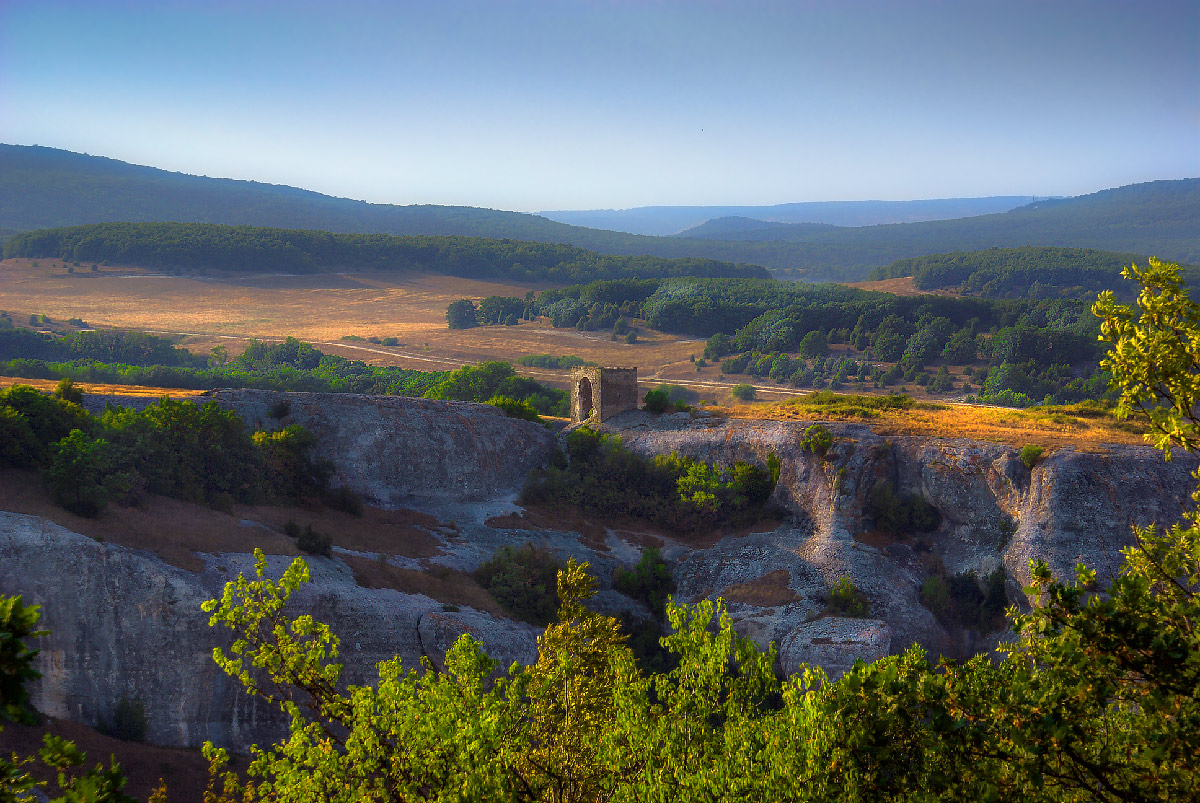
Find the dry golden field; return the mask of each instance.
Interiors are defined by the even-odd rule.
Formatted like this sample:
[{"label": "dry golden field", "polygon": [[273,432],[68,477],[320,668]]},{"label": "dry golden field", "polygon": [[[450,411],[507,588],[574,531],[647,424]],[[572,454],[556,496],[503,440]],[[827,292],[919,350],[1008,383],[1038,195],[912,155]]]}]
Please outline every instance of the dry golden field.
[{"label": "dry golden field", "polygon": [[908,409],[879,410],[877,417],[863,418],[841,415],[805,405],[786,401],[762,404],[718,406],[710,408],[715,412],[733,417],[776,420],[861,421],[882,435],[912,435],[967,438],[1019,446],[1034,444],[1049,448],[1072,447],[1090,451],[1103,451],[1108,444],[1138,445],[1147,443],[1144,434],[1149,430],[1139,421],[1118,421],[1111,416],[1070,406],[1020,410],[1005,407],[951,403],[919,403]]},{"label": "dry golden field", "polygon": [[[607,333],[553,328],[545,321],[450,331],[445,322],[445,308],[452,300],[500,295],[520,297],[545,285],[487,282],[426,273],[367,273],[302,275],[167,275],[144,269],[105,266],[94,272],[84,268],[68,274],[66,266],[54,260],[11,259],[0,262],[0,306],[20,322],[32,314],[45,314],[57,322],[79,317],[91,325],[120,327],[180,335],[180,344],[203,355],[219,344],[236,356],[252,337],[269,341],[293,336],[315,343],[321,350],[370,363],[440,371],[489,359],[513,361],[527,354],[575,355],[605,366],[637,366],[645,390],[662,382],[685,385],[716,410],[737,417],[776,418],[821,418],[819,411],[782,404],[807,392],[761,379],[753,380],[761,403],[735,403],[728,389],[749,377],[723,377],[715,364],[699,370],[690,358],[702,356],[704,342],[639,328],[638,343],[614,342]],[[970,437],[1019,444],[1033,442],[1051,445],[1143,442],[1137,428],[1111,421],[951,403],[886,413],[871,426],[886,432]],[[909,278],[855,285],[904,294],[916,294]],[[521,368],[522,373],[565,388],[567,372]],[[346,336],[398,338],[396,347],[341,340]],[[955,402],[934,397],[912,384],[904,390],[922,402]],[[83,387],[94,393],[131,391],[114,386]],[[138,392],[159,396],[165,389],[145,388]],[[956,382],[962,383],[961,368],[951,367]],[[835,345],[834,352],[850,349]]]},{"label": "dry golden field", "polygon": [[[572,354],[603,365],[638,366],[643,377],[692,378],[697,373],[688,356],[701,354],[704,342],[639,329],[639,343],[613,342],[607,332],[578,332],[573,329],[555,330],[545,322],[523,322],[518,326],[449,330],[444,315],[449,302],[462,298],[477,300],[491,295],[520,296],[546,286],[489,282],[423,273],[368,273],[291,276],[203,276],[167,275],[140,268],[103,267],[97,272],[79,268],[71,275],[58,261],[11,259],[0,262],[0,306],[20,321],[32,314],[44,314],[57,321],[78,317],[91,325],[186,335],[180,344],[202,354],[222,344],[235,356],[250,337],[268,340],[293,336],[313,343],[323,350],[372,363],[440,371],[488,359],[514,360],[526,354]],[[364,342],[340,341],[348,335],[398,338],[400,345],[390,347]],[[551,381],[564,379],[564,372],[530,370],[525,373]]]}]

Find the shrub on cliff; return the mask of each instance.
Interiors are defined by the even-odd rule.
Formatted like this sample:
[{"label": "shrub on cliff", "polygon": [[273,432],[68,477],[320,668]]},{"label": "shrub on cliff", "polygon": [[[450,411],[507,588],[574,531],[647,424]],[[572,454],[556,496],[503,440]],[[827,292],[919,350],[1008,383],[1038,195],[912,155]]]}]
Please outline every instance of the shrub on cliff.
[{"label": "shrub on cliff", "polygon": [[497,395],[488,399],[486,403],[496,407],[501,410],[509,417],[525,420],[541,424],[545,424],[537,411],[529,402],[516,399],[506,396]]},{"label": "shrub on cliff", "polygon": [[1019,459],[1027,468],[1032,469],[1041,460],[1044,450],[1042,446],[1029,444],[1022,447],[1019,453]]},{"label": "shrub on cliff", "polygon": [[535,625],[544,626],[552,621],[556,609],[555,582],[561,564],[548,552],[531,544],[518,548],[503,546],[493,557],[476,569],[472,576],[490,593],[495,600],[516,617]]},{"label": "shrub on cliff", "polygon": [[665,613],[665,604],[676,587],[669,569],[659,550],[653,547],[648,547],[642,551],[639,561],[632,569],[618,568],[614,574],[614,589],[646,604],[657,619],[661,619]]},{"label": "shrub on cliff", "polygon": [[568,465],[531,473],[521,497],[522,503],[571,508],[581,512],[606,516],[642,518],[683,533],[703,528],[744,523],[762,515],[774,489],[776,477],[770,465],[765,469],[739,460],[729,467],[716,466],[674,453],[656,456],[649,460],[629,451],[618,437],[580,427],[566,437]]},{"label": "shrub on cliff", "polygon": [[834,615],[856,618],[867,618],[870,614],[870,602],[864,593],[855,586],[852,579],[843,575],[834,586],[827,591],[825,599],[827,610]]}]

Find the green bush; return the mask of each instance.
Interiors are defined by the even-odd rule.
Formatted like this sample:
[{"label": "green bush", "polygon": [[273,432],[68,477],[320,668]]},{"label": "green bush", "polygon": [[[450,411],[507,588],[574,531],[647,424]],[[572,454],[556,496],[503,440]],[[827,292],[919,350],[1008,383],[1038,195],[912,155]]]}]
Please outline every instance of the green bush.
[{"label": "green bush", "polygon": [[537,411],[529,402],[506,396],[497,395],[488,399],[486,403],[503,411],[507,416],[537,423],[544,423]]},{"label": "green bush", "polygon": [[331,553],[332,541],[331,537],[314,530],[311,525],[307,525],[297,538],[297,547],[302,551],[309,554],[329,557]]},{"label": "green bush", "polygon": [[364,507],[362,498],[355,492],[344,486],[339,486],[327,490],[323,497],[324,504],[333,509],[345,512],[355,517],[362,517]]},{"label": "green bush", "polygon": [[456,329],[474,328],[479,325],[476,306],[469,300],[464,300],[455,301],[448,305],[446,316],[449,329]]},{"label": "green bush", "polygon": [[1043,455],[1044,449],[1042,446],[1029,444],[1022,447],[1019,454],[1020,461],[1028,468],[1031,469],[1039,462]]},{"label": "green bush", "polygon": [[140,699],[123,697],[114,707],[110,717],[100,719],[97,725],[97,730],[108,736],[127,741],[144,742],[146,737],[147,729],[147,721],[145,705]]},{"label": "green bush", "polygon": [[821,457],[826,455],[833,442],[833,435],[828,429],[819,424],[813,424],[806,428],[801,444],[801,448]]},{"label": "green bush", "polygon": [[856,618],[867,618],[870,614],[870,603],[865,594],[856,588],[851,578],[843,575],[836,585],[826,593],[826,605],[830,614]]},{"label": "green bush", "polygon": [[657,618],[661,620],[664,614],[667,600],[675,590],[676,586],[665,561],[657,548],[651,547],[643,550],[639,561],[632,569],[618,568],[614,576],[614,589],[646,604]]},{"label": "green bush", "polygon": [[753,401],[756,397],[756,389],[752,385],[744,383],[740,383],[733,386],[730,391],[732,396],[736,399],[743,401]]},{"label": "green bush", "polygon": [[557,578],[561,565],[549,552],[532,544],[527,544],[519,548],[504,546],[490,559],[475,570],[473,577],[496,601],[517,618],[538,626],[545,626],[554,619],[557,609]]},{"label": "green bush", "polygon": [[667,392],[661,389],[655,389],[647,392],[644,398],[644,409],[648,412],[656,414],[661,414],[674,407],[671,402]]}]

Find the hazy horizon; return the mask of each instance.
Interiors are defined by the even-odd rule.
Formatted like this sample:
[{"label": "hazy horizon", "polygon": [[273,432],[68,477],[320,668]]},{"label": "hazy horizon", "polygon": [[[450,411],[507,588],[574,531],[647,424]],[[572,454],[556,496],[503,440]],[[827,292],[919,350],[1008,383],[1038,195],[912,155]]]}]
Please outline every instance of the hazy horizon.
[{"label": "hazy horizon", "polygon": [[1080,195],[1127,184],[1200,175],[1199,5],[1174,2],[863,2],[829,3],[536,2],[346,3],[334,8],[306,2],[17,2],[0,5],[0,140],[66,149],[179,172],[283,184],[376,203],[465,205],[515,210],[621,210],[647,206],[760,206],[810,202]]}]

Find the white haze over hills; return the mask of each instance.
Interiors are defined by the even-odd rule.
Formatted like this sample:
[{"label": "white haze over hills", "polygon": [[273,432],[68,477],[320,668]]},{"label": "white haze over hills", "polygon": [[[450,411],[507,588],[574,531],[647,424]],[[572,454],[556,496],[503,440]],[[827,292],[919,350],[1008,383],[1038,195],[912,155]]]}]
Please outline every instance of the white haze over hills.
[{"label": "white haze over hills", "polygon": [[961,218],[1005,212],[1036,200],[1033,196],[990,196],[984,197],[894,201],[870,200],[785,203],[759,206],[649,206],[624,209],[560,210],[541,211],[536,214],[561,223],[637,234],[662,236],[676,234],[714,219],[730,217],[748,218],[773,223],[820,223],[841,226],[864,226]]}]

